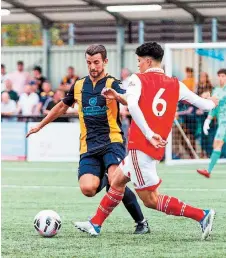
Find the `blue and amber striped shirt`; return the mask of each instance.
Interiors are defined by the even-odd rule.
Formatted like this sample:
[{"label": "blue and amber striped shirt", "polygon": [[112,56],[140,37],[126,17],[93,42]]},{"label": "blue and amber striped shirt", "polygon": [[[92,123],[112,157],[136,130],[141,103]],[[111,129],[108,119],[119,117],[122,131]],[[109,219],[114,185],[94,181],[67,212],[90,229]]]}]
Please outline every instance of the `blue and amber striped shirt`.
[{"label": "blue and amber striped shirt", "polygon": [[114,142],[123,143],[124,139],[123,132],[121,126],[119,104],[116,100],[107,100],[101,95],[101,91],[105,88],[112,88],[120,94],[124,94],[126,91],[120,88],[120,81],[116,80],[114,77],[108,76],[105,77],[100,80],[94,85],[89,76],[88,76],[76,81],[63,101],[66,105],[71,106],[76,102],[78,103],[79,107],[80,131],[81,129],[80,140],[80,154],[83,154],[93,152],[98,152],[102,148],[107,145]]}]

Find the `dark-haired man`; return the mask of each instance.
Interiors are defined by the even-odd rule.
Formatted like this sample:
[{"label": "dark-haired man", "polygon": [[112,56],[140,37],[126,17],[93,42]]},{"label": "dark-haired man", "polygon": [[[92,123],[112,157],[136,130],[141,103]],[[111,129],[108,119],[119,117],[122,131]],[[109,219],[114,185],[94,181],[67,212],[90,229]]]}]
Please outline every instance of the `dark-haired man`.
[{"label": "dark-haired man", "polygon": [[38,87],[38,92],[37,92],[40,96],[41,91],[42,93],[43,91],[42,87],[44,82],[47,80],[42,74],[42,68],[39,66],[35,66],[33,69],[33,71],[35,83]]},{"label": "dark-haired man", "polygon": [[69,66],[67,71],[67,75],[63,78],[59,87],[59,89],[64,90],[62,91],[68,92],[70,89],[73,84],[74,86],[74,84],[79,78],[75,73],[74,67],[70,66]]},{"label": "dark-haired man", "polygon": [[211,155],[210,162],[207,170],[205,169],[198,169],[197,172],[207,178],[210,178],[211,173],[213,169],[221,155],[222,148],[224,144],[226,141],[226,69],[220,69],[217,74],[218,74],[219,83],[220,87],[216,87],[214,90],[212,95],[217,97],[218,99],[219,97],[219,106],[216,108],[210,111],[208,116],[204,123],[203,128],[205,135],[208,135],[208,131],[210,127],[211,121],[214,117],[216,117],[218,122],[218,126],[216,134],[214,139],[213,146],[213,151]]},{"label": "dark-haired man", "polygon": [[[107,170],[109,182],[110,183],[117,167],[126,155],[125,150],[124,139],[119,116],[119,103],[115,100],[106,100],[101,94],[104,88],[114,89],[119,94],[123,94],[126,92],[120,88],[120,82],[113,77],[106,74],[105,68],[108,62],[106,48],[102,45],[91,45],[86,51],[85,56],[90,75],[76,81],[65,98],[61,102],[51,109],[46,118],[41,121],[36,128],[31,129],[27,136],[38,131],[46,125],[65,113],[68,108],[77,102],[79,106],[79,114],[81,134],[80,135],[80,144],[79,181],[80,188],[83,194],[89,197],[95,196]],[[135,234],[143,234],[149,232],[148,224],[143,215],[134,193],[128,188],[126,188],[124,197],[122,201],[130,214],[137,224]],[[119,95],[117,100],[126,105],[126,101]]]},{"label": "dark-haired man", "polygon": [[[138,195],[146,207],[166,213],[167,215],[182,216],[190,218],[199,222],[202,229],[202,238],[206,239],[210,234],[215,213],[213,209],[207,210],[200,209],[188,205],[176,198],[161,194],[157,190],[161,182],[156,170],[157,161],[162,159],[164,154],[164,149],[169,132],[170,133],[176,110],[178,101],[183,100],[187,101],[201,109],[205,109],[210,110],[218,104],[218,100],[213,97],[209,99],[203,99],[192,92],[182,83],[177,79],[166,76],[161,68],[161,63],[164,53],[162,47],[155,42],[151,43],[146,43],[138,47],[136,51],[138,59],[138,65],[140,72],[131,76],[126,95],[129,110],[133,120],[130,129],[130,134],[128,146],[129,153],[117,169],[111,182],[111,186],[108,192],[101,201],[96,213],[90,221],[82,222],[76,222],[76,227],[82,231],[94,236],[99,235],[102,225],[105,220],[111,213],[115,207],[119,204],[123,197],[126,184],[130,181],[132,182]],[[120,97],[118,93],[112,89],[106,89],[102,94],[108,99],[116,99]]]}]

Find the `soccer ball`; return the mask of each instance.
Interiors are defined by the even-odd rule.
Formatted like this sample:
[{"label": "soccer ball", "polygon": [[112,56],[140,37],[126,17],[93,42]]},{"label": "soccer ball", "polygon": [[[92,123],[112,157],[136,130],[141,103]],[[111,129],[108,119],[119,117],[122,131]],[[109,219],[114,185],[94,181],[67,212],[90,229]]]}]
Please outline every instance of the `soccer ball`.
[{"label": "soccer ball", "polygon": [[42,210],[35,216],[34,221],[34,226],[38,233],[43,236],[46,237],[51,237],[56,235],[60,229],[61,227],[61,219],[60,217],[55,211],[51,210]]}]

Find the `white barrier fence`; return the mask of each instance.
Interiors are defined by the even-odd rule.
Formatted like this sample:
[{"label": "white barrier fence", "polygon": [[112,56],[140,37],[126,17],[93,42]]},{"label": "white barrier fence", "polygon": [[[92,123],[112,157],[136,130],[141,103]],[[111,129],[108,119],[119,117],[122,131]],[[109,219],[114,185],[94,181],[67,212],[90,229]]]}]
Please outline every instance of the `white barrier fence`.
[{"label": "white barrier fence", "polygon": [[[79,139],[80,131],[79,122],[78,120],[72,123],[52,123],[43,128],[42,130],[37,133],[32,135],[28,138],[27,147],[27,161],[51,161],[58,162],[56,161],[63,162],[79,162]],[[38,123],[28,123],[28,130],[36,125]]]}]

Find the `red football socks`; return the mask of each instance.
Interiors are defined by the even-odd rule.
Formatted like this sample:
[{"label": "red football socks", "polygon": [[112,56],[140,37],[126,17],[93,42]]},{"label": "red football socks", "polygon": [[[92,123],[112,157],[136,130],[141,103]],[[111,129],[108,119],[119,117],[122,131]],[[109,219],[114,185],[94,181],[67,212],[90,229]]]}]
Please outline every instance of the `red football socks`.
[{"label": "red football socks", "polygon": [[97,225],[101,226],[105,220],[110,214],[113,210],[121,201],[123,199],[124,193],[114,189],[115,188],[110,187],[109,191],[107,192],[101,201],[96,213],[92,219],[91,220],[92,223]]},{"label": "red football socks", "polygon": [[157,206],[157,210],[161,211],[167,214],[167,215],[182,216],[187,217],[193,219],[197,221],[201,221],[203,219],[204,215],[204,211],[201,209],[193,207],[188,205],[176,198],[165,195],[159,195],[158,198]]}]

